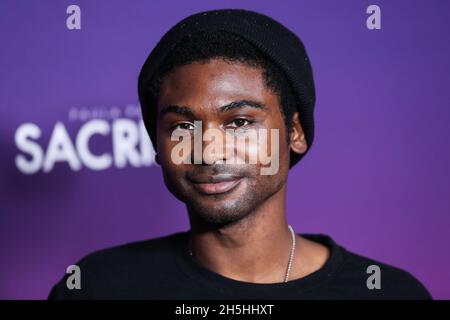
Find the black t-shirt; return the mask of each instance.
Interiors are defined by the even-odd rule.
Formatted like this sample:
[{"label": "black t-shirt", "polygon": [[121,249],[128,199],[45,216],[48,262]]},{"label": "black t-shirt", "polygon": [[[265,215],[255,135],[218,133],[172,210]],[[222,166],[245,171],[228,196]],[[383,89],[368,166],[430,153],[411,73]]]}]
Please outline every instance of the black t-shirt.
[{"label": "black t-shirt", "polygon": [[[68,289],[66,283],[67,275],[53,288],[48,299],[259,299],[431,299],[430,295],[423,285],[408,272],[350,252],[336,243],[328,236],[320,234],[301,234],[306,238],[330,247],[330,257],[320,269],[302,278],[280,283],[264,284],[244,282],[225,277],[200,265],[188,254],[188,232],[180,232],[168,236],[132,243],[95,252],[85,257],[77,264],[81,271],[81,289]],[[368,289],[367,280],[372,274],[366,272],[369,265],[376,265],[380,267],[381,289]]]}]

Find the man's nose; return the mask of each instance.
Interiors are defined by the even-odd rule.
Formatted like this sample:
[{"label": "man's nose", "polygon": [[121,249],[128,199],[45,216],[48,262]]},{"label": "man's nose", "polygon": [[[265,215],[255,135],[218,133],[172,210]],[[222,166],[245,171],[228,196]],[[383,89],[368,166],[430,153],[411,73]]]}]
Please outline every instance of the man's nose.
[{"label": "man's nose", "polygon": [[202,158],[202,164],[206,164],[209,165],[219,163],[225,163],[225,161],[231,157],[232,148],[230,145],[231,135],[227,140],[227,135],[226,130],[222,128],[218,125],[213,123],[203,123],[202,129],[203,133],[201,148]]}]

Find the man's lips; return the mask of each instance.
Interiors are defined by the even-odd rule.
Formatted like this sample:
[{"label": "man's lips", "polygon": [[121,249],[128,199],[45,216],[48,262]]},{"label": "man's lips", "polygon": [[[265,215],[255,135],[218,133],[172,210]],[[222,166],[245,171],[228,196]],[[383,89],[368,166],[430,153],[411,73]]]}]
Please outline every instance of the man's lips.
[{"label": "man's lips", "polygon": [[232,175],[224,174],[220,175],[208,176],[197,176],[194,178],[190,179],[193,185],[200,193],[212,195],[210,194],[220,194],[229,191],[238,185],[243,178]]}]

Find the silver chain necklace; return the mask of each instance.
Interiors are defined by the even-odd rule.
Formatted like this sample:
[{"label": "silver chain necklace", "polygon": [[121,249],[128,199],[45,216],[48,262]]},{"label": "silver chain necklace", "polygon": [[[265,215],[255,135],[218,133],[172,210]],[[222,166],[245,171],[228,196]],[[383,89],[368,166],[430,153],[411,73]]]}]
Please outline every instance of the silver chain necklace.
[{"label": "silver chain necklace", "polygon": [[[290,271],[291,273],[292,264],[294,257],[296,245],[296,240],[295,233],[291,225],[288,225],[288,227],[291,233],[292,239],[292,243],[291,250],[288,263],[287,270],[285,276],[284,282],[288,282]],[[190,237],[189,240],[189,252],[190,256],[194,256],[193,255],[191,248]]]}]

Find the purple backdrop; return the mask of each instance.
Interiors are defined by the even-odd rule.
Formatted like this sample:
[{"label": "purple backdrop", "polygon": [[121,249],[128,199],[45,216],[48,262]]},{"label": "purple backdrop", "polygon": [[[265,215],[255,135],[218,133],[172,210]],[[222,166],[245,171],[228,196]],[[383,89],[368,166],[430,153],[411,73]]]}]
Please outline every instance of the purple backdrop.
[{"label": "purple backdrop", "polygon": [[[449,177],[450,97],[450,39],[449,35],[450,1],[337,1],[80,1],[2,1],[0,5],[1,60],[0,93],[0,299],[45,299],[52,285],[63,276],[66,267],[93,250],[124,243],[168,234],[189,228],[184,207],[165,189],[159,167],[152,164],[148,141],[140,130],[136,84],[138,72],[147,55],[167,29],[187,15],[203,10],[230,7],[251,9],[274,17],[299,35],[305,44],[312,62],[317,90],[316,119],[316,138],[310,153],[290,174],[288,192],[288,219],[297,232],[326,233],[350,250],[408,270],[425,284],[435,298],[450,299],[450,181]],[[368,30],[366,7],[376,3],[381,9],[381,30]],[[72,3],[81,8],[81,30],[68,30],[66,9]],[[103,158],[98,171],[83,146],[91,128],[98,130],[87,143],[92,153]]]}]

